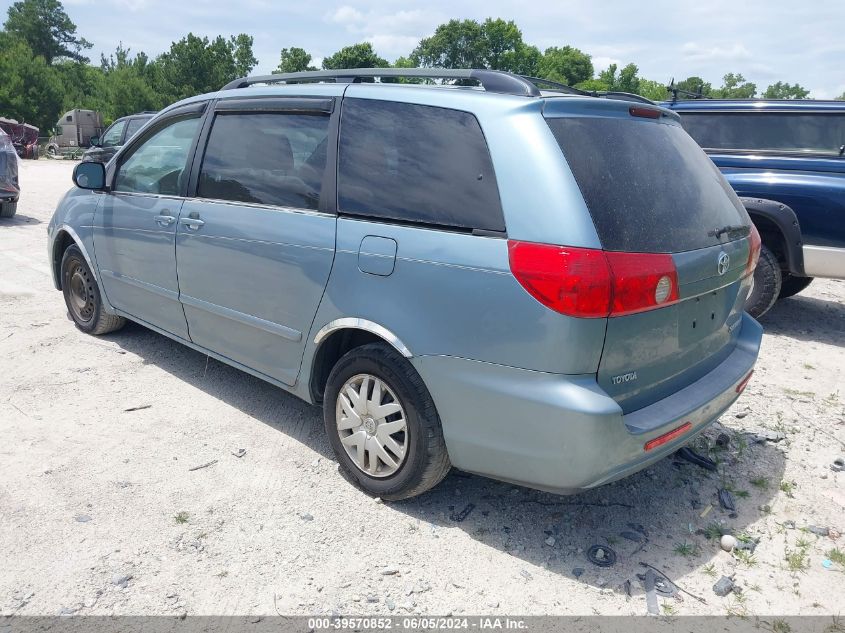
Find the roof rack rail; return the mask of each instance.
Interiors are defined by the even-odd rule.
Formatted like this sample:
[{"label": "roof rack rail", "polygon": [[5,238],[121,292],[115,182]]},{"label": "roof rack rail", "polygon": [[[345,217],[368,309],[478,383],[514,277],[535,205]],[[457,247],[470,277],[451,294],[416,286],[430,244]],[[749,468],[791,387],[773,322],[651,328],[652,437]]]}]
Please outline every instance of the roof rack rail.
[{"label": "roof rack rail", "polygon": [[712,99],[712,97],[703,94],[703,83],[699,85],[695,92],[682,89],[676,86],[674,79],[673,77],[666,89],[672,96],[671,102],[674,104],[678,101],[678,96],[679,94],[683,96],[688,97],[694,100],[699,99]]},{"label": "roof rack rail", "polygon": [[350,69],[326,70],[256,76],[237,79],[224,86],[222,90],[244,88],[254,84],[269,83],[290,83],[328,81],[339,83],[357,83],[366,78],[416,78],[439,79],[460,79],[477,81],[487,92],[536,97],[540,96],[540,91],[532,81],[509,72],[482,69],[396,68],[359,68]]},{"label": "roof rack rail", "polygon": [[654,101],[640,95],[619,91],[588,91],[580,89],[561,83],[551,80],[527,76],[521,76],[525,79],[537,85],[537,84],[550,86],[552,90],[576,95],[635,101],[645,103],[654,104]]}]

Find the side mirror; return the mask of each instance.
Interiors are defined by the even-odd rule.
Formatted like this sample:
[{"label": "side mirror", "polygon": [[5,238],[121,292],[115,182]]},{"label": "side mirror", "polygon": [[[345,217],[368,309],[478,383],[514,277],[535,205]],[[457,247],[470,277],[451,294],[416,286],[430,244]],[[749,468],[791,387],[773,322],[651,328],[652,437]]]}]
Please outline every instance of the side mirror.
[{"label": "side mirror", "polygon": [[76,186],[83,189],[96,190],[104,190],[106,187],[106,177],[105,168],[102,163],[94,162],[81,162],[75,168],[73,174],[73,181]]},{"label": "side mirror", "polygon": [[91,146],[94,147],[101,147],[101,141],[99,136],[91,136],[89,140]]}]

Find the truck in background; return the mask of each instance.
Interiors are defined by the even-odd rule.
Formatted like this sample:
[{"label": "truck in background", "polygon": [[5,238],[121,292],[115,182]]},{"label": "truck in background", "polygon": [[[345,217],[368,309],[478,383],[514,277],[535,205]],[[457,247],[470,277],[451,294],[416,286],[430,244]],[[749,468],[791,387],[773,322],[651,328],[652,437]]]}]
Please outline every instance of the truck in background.
[{"label": "truck in background", "polygon": [[46,149],[48,155],[55,156],[66,153],[76,152],[91,146],[91,138],[100,136],[103,132],[104,127],[101,113],[93,110],[74,109],[67,112],[59,119],[56,125],[56,135],[52,136],[48,142]]},{"label": "truck in background", "polygon": [[0,129],[4,130],[8,136],[18,156],[23,159],[37,159],[39,156],[39,147],[38,142],[39,128],[29,124],[21,123],[14,119],[0,117]]}]

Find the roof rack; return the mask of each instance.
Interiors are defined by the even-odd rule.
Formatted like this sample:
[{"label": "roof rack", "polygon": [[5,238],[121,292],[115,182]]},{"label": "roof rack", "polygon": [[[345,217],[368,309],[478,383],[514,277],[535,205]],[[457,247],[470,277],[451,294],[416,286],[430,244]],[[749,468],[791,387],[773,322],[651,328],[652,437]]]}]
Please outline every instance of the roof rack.
[{"label": "roof rack", "polygon": [[683,89],[677,87],[673,77],[666,89],[672,96],[671,102],[674,104],[678,101],[678,96],[679,94],[683,96],[688,97],[694,100],[697,99],[711,99],[712,97],[703,94],[703,84],[699,84],[697,91],[694,92]]},{"label": "roof rack", "polygon": [[359,68],[354,69],[322,70],[248,77],[235,80],[224,86],[222,90],[244,88],[254,84],[267,83],[293,83],[323,81],[332,81],[336,83],[357,83],[366,78],[416,78],[439,79],[461,79],[477,81],[487,92],[536,97],[540,96],[540,91],[534,83],[523,77],[502,71],[481,69],[397,68]]},{"label": "roof rack", "polygon": [[557,91],[569,94],[596,97],[602,97],[612,99],[629,100],[652,104],[656,102],[637,94],[619,91],[587,91],[569,86],[555,81],[546,79],[526,76],[521,76],[525,79],[537,84],[550,86],[552,91]]}]

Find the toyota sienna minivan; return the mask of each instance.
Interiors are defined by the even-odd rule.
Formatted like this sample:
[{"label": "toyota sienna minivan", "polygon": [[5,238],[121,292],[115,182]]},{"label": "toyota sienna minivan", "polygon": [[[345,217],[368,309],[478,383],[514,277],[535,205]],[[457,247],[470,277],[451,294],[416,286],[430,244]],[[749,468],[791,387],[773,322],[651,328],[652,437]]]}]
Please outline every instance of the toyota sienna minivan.
[{"label": "toyota sienna minivan", "polygon": [[496,71],[424,69],[354,69],[254,77],[235,81],[217,93],[189,98],[161,112],[106,165],[82,162],[49,225],[49,256],[55,281],[79,330],[96,335],[115,331],[130,319],[323,407],[326,432],[343,469],[364,491],[392,501],[420,494],[437,484],[452,468],[557,493],[574,493],[625,477],[685,445],[717,419],[744,391],[757,357],[763,330],[743,309],[761,241],[733,190],[671,112],[635,95],[581,93],[564,86]]}]

